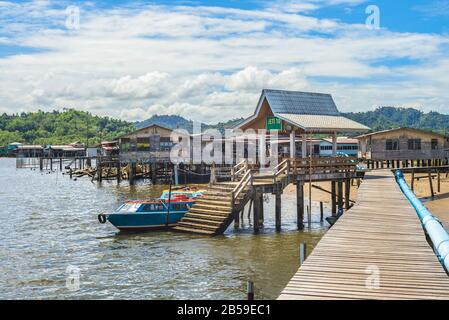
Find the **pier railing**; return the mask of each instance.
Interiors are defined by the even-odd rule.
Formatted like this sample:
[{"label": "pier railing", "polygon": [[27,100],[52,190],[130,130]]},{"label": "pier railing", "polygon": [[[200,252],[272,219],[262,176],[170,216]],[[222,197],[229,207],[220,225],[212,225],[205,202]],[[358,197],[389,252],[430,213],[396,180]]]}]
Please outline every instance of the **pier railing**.
[{"label": "pier railing", "polygon": [[357,158],[349,157],[333,157],[331,158],[298,158],[290,159],[292,172],[295,175],[322,174],[326,173],[347,172],[356,172],[358,162]]},{"label": "pier railing", "polygon": [[252,186],[253,184],[253,175],[252,170],[247,170],[240,181],[235,187],[232,192],[232,207],[234,207],[236,202],[236,200],[241,193],[250,185]]}]

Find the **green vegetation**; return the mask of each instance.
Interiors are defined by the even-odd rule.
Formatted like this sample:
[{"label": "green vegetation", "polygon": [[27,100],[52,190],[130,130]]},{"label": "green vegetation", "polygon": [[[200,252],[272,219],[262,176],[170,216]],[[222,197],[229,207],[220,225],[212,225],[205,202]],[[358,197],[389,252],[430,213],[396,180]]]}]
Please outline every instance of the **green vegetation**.
[{"label": "green vegetation", "polygon": [[437,132],[442,134],[449,133],[449,115],[433,112],[425,113],[421,111],[411,108],[380,107],[373,111],[354,113],[349,113],[343,114],[347,117],[370,127],[373,131],[383,130],[401,127],[409,127]]},{"label": "green vegetation", "polygon": [[[137,128],[143,128],[155,124],[166,128],[173,129],[179,128],[180,129],[184,129],[193,134],[193,121],[184,118],[180,116],[174,115],[153,115],[152,117],[143,121],[135,123]],[[214,124],[206,124],[202,123],[200,128],[204,131],[210,129],[218,129],[223,134],[225,130],[233,127],[243,120],[243,118],[240,118]]]},{"label": "green vegetation", "polygon": [[87,112],[72,110],[74,109],[65,109],[62,111],[44,112],[42,111],[10,115],[4,114],[0,116],[0,145],[5,145],[9,143],[16,142],[35,144],[68,144],[76,141],[87,142],[91,146],[103,140],[108,140],[120,135],[134,130],[134,125],[131,123],[106,117],[95,116]]},{"label": "green vegetation", "polygon": [[[37,144],[64,144],[79,141],[93,145],[103,140],[110,140],[116,137],[135,130],[135,127],[140,128],[156,124],[172,129],[181,128],[192,132],[193,122],[180,116],[172,115],[155,115],[148,119],[134,124],[124,121],[103,117],[95,116],[89,113],[72,109],[65,109],[61,111],[45,112],[42,111],[10,115],[4,114],[0,116],[0,145],[5,145],[14,142],[19,142]],[[445,134],[449,133],[449,115],[441,114],[437,112],[424,113],[418,110],[409,108],[382,107],[373,111],[354,113],[346,113],[345,116],[368,126],[375,131],[400,127],[411,127],[433,131]],[[222,132],[227,128],[231,128],[244,119],[236,119],[216,124],[202,124],[202,129],[205,130],[213,128],[218,129]]]}]

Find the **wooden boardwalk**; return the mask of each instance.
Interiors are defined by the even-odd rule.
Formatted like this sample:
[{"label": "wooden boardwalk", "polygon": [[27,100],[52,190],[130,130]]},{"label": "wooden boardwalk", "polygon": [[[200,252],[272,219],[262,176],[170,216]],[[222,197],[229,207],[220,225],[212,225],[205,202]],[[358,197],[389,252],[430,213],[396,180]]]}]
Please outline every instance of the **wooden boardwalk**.
[{"label": "wooden boardwalk", "polygon": [[[282,292],[278,299],[296,299],[300,300],[313,299],[449,299],[449,278],[426,240],[422,226],[414,209],[401,191],[390,170],[367,173],[358,193],[357,204],[340,218],[338,222],[328,231]],[[376,273],[379,280],[376,284]]]}]

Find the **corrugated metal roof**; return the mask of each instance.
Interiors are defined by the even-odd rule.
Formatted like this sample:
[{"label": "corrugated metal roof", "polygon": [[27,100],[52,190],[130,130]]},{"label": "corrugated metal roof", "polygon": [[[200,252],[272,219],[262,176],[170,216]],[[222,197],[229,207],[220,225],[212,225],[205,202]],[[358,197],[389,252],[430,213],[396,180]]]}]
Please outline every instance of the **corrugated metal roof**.
[{"label": "corrugated metal roof", "polygon": [[338,116],[339,114],[338,110],[332,97],[330,94],[315,93],[294,91],[274,90],[264,89],[263,92],[271,108],[274,113],[294,114],[317,115],[321,115]]},{"label": "corrugated metal roof", "polygon": [[306,115],[296,114],[280,113],[276,115],[292,124],[308,130],[317,131],[315,132],[324,131],[366,131],[371,129],[359,123],[344,117],[340,116],[316,115]]},{"label": "corrugated metal roof", "polygon": [[379,134],[387,133],[392,132],[404,130],[408,130],[417,132],[430,134],[432,135],[439,136],[445,138],[447,138],[447,136],[442,134],[426,130],[419,129],[417,128],[406,127],[402,127],[400,128],[396,128],[390,129],[374,132],[369,133],[355,137],[355,139],[358,139],[366,137],[373,136]]}]

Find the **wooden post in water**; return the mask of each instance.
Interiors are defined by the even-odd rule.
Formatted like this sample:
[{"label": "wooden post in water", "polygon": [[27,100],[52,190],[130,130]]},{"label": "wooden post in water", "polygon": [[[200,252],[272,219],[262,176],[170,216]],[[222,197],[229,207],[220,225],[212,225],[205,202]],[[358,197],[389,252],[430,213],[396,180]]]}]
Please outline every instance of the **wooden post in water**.
[{"label": "wooden post in water", "polygon": [[62,158],[58,159],[60,160],[60,171],[62,171],[63,167],[63,165]]},{"label": "wooden post in water", "polygon": [[240,227],[240,212],[236,210],[235,211],[233,207],[232,209],[234,212],[234,228],[237,229]]},{"label": "wooden post in water", "polygon": [[275,220],[276,230],[277,232],[281,231],[281,193],[278,189],[276,192],[275,201]]},{"label": "wooden post in water", "polygon": [[121,181],[121,164],[119,159],[116,165],[117,171],[117,183],[120,183]]},{"label": "wooden post in water", "polygon": [[335,217],[337,213],[336,204],[336,183],[335,181],[331,181],[331,200],[332,212],[332,216]]},{"label": "wooden post in water", "polygon": [[[98,181],[101,182],[102,180],[102,162],[100,157],[97,161],[97,169]],[[75,164],[76,166],[76,162],[75,160]]]},{"label": "wooden post in water", "polygon": [[440,172],[441,171],[437,170],[437,192],[440,193],[441,191],[441,179]]},{"label": "wooden post in water", "polygon": [[259,228],[260,228],[262,224],[261,221],[263,220],[264,214],[264,200],[263,193],[260,193],[259,199],[260,205],[259,204],[258,219],[258,223],[257,223]]},{"label": "wooden post in water", "polygon": [[341,178],[338,182],[338,211],[341,212],[342,212],[343,208],[343,181]]},{"label": "wooden post in water", "polygon": [[[129,171],[129,184],[132,185],[135,183],[136,166],[136,164],[135,162],[131,162],[129,165],[130,170]],[[170,180],[171,182],[171,179]]]},{"label": "wooden post in water", "polygon": [[247,284],[247,300],[254,300],[254,283],[252,281],[248,281]]},{"label": "wooden post in water", "polygon": [[262,195],[261,193],[256,191],[254,195],[254,201],[253,220],[253,224],[254,232],[257,233],[259,232],[259,217],[260,207],[263,206],[263,200]]},{"label": "wooden post in water", "polygon": [[306,244],[304,243],[300,243],[299,252],[299,259],[300,265],[301,267],[304,263],[306,259],[307,252],[306,251]]},{"label": "wooden post in water", "polygon": [[39,159],[39,166],[41,172],[43,169],[43,159],[41,156]]},{"label": "wooden post in water", "polygon": [[320,222],[323,222],[324,220],[324,206],[322,200],[320,203]]},{"label": "wooden post in water", "polygon": [[428,176],[429,180],[429,184],[431,193],[431,197],[434,198],[434,192],[432,178],[431,172],[429,170]]},{"label": "wooden post in water", "polygon": [[414,191],[414,187],[415,175],[415,170],[416,169],[412,168],[411,179],[411,190]]},{"label": "wooden post in water", "polygon": [[302,230],[304,227],[304,182],[302,181],[298,181],[296,186],[297,192],[297,226],[298,230]]},{"label": "wooden post in water", "polygon": [[348,210],[350,207],[350,191],[351,187],[350,182],[350,176],[348,172],[345,182],[345,210]]}]

